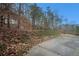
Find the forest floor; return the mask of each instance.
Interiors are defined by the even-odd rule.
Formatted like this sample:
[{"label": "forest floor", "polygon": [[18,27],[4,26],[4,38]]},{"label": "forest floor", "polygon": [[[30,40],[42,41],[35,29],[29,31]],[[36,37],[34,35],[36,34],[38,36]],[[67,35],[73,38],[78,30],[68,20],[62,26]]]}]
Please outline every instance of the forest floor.
[{"label": "forest floor", "polygon": [[[55,31],[47,31],[43,32],[45,31],[39,32],[34,32],[30,33],[21,31],[18,31],[18,29],[9,29],[7,28],[3,29],[5,28],[0,28],[0,55],[3,56],[20,56],[28,53],[29,50],[34,46],[40,43],[55,37],[58,36],[56,32],[55,34]],[[53,33],[53,34],[52,35],[52,33]],[[48,37],[48,35],[49,35],[49,36]]]}]

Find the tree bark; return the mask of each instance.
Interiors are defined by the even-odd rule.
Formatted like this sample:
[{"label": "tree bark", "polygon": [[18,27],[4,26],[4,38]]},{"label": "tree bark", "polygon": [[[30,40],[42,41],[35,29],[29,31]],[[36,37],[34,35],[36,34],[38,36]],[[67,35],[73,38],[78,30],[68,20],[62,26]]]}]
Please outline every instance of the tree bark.
[{"label": "tree bark", "polygon": [[3,20],[4,20],[2,15],[1,18],[1,27],[3,27]]},{"label": "tree bark", "polygon": [[32,29],[35,29],[35,19],[36,18],[32,17]]},{"label": "tree bark", "polygon": [[10,16],[8,14],[7,22],[7,24],[8,22],[7,27],[10,28]]}]

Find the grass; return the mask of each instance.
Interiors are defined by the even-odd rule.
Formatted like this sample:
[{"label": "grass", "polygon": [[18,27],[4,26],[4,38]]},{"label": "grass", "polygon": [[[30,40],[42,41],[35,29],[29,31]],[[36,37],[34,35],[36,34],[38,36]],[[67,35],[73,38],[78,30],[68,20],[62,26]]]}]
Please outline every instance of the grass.
[{"label": "grass", "polygon": [[41,37],[50,36],[54,36],[55,37],[59,35],[59,32],[55,30],[47,29],[49,30],[41,30],[37,31],[37,35]]}]

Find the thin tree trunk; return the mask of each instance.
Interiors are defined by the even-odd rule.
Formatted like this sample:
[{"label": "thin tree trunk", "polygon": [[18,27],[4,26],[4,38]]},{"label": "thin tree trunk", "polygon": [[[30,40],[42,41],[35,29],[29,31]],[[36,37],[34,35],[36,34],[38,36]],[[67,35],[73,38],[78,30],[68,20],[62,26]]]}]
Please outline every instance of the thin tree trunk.
[{"label": "thin tree trunk", "polygon": [[8,14],[7,24],[8,22],[7,27],[10,28],[10,16]]},{"label": "thin tree trunk", "polygon": [[34,31],[35,28],[35,18],[33,16],[32,21],[32,27]]},{"label": "thin tree trunk", "polygon": [[3,27],[3,20],[4,20],[2,15],[1,18],[1,27]]},{"label": "thin tree trunk", "polygon": [[[19,18],[21,15],[21,2],[19,5]],[[20,17],[18,20],[18,30],[20,26]]]}]

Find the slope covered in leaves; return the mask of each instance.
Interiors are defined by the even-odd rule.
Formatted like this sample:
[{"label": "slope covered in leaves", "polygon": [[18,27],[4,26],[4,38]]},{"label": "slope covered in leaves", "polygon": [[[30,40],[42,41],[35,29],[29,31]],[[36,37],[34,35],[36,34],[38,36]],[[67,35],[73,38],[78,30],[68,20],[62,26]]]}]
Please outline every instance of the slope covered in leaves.
[{"label": "slope covered in leaves", "polygon": [[0,28],[0,55],[17,55],[22,54],[24,50],[22,49],[26,49],[27,51],[26,46],[27,48],[26,44],[23,44],[26,42],[30,40],[30,38],[28,34],[26,33],[28,32],[22,32],[17,30],[19,29],[12,29],[4,28]]}]

